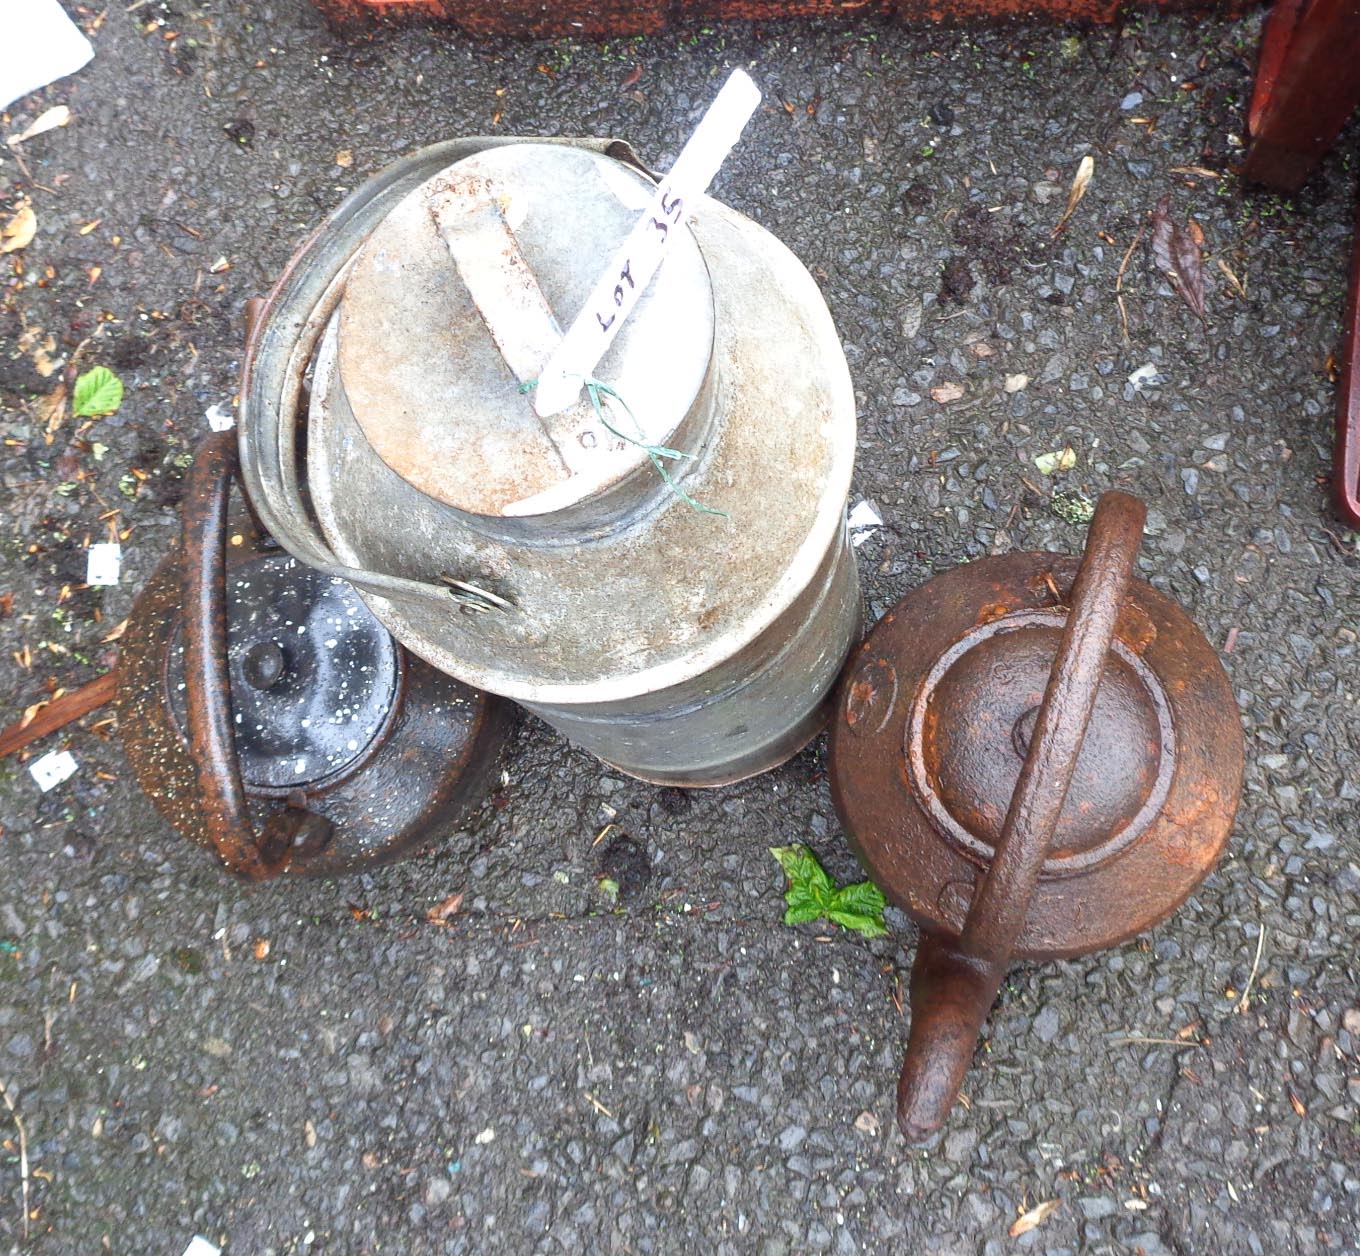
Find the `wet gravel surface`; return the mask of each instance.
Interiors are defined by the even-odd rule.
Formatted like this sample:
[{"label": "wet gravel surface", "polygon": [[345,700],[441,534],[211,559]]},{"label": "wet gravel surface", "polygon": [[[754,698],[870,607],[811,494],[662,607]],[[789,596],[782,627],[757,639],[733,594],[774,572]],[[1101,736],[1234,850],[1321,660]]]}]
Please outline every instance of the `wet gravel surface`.
[{"label": "wet gravel surface", "polygon": [[[904,1147],[891,1120],[913,929],[897,914],[880,942],[782,924],[781,877],[767,847],[807,840],[838,879],[856,874],[829,801],[821,742],[781,769],[732,789],[686,794],[621,779],[528,720],[512,741],[495,801],[429,853],[375,875],[327,884],[238,887],[169,830],[138,793],[115,733],[96,717],[37,751],[70,745],[79,773],[44,795],[20,761],[0,764],[0,1076],[27,1132],[31,1239],[22,1240],[17,1126],[0,1108],[0,1236],[15,1252],[179,1254],[197,1232],[235,1253],[522,1252],[1304,1253],[1360,1251],[1360,997],[1357,993],[1360,545],[1327,512],[1332,382],[1355,188],[1341,156],[1292,202],[1243,190],[1233,177],[1258,23],[1143,19],[1119,34],[1023,26],[970,34],[868,23],[698,29],[610,45],[478,43],[448,31],[402,31],[345,43],[300,1],[151,4],[104,9],[90,68],[11,109],[5,135],[62,101],[76,120],[24,144],[38,237],[3,268],[1,674],[5,718],[106,668],[135,590],[172,543],[185,460],[213,405],[231,409],[243,301],[266,288],[301,235],[365,176],[418,145],[461,133],[620,134],[664,167],[729,65],[750,66],[769,102],[718,180],[719,195],[777,232],[817,275],[845,341],[861,408],[857,494],[875,501],[886,523],[859,551],[873,615],[937,570],[1007,548],[1077,549],[1082,531],[1056,514],[1049,494],[1126,487],[1150,503],[1143,575],[1181,600],[1226,657],[1248,736],[1244,805],[1226,859],[1181,913],[1140,940],[1087,959],[1015,969],[991,1018],[961,1105],[935,1148]],[[1136,233],[1163,192],[1177,221],[1198,220],[1208,256],[1204,327],[1155,270]],[[128,396],[114,418],[49,422],[53,386],[34,361],[75,355],[121,374]],[[123,583],[87,591],[84,549],[125,528]],[[1084,154],[1096,172],[1064,235],[1049,239]],[[1068,445],[1077,465],[1046,479],[1033,458]],[[428,908],[461,890],[464,908],[443,928],[426,922]],[[1022,1237],[1006,1233],[1020,1214],[1049,1199],[1060,1204]],[[5,154],[6,218],[25,180]]]}]

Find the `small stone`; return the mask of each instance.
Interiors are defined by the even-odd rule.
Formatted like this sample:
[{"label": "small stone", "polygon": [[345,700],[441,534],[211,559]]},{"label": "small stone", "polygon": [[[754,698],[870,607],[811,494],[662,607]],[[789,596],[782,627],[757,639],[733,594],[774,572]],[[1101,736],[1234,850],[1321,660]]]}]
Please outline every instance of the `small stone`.
[{"label": "small stone", "polygon": [[807,1135],[807,1130],[799,1125],[790,1125],[783,1130],[777,1139],[780,1150],[786,1154],[793,1152],[803,1142]]},{"label": "small stone", "polygon": [[1342,1026],[1349,1034],[1360,1036],[1360,1008],[1352,1008],[1347,1010],[1342,1014],[1341,1021]]},{"label": "small stone", "polygon": [[915,297],[904,303],[899,312],[899,323],[901,333],[904,339],[910,341],[919,333],[923,319],[923,305],[920,297]]},{"label": "small stone", "polygon": [[873,1113],[866,1110],[861,1112],[854,1122],[854,1127],[865,1134],[876,1135],[880,1132],[880,1126],[878,1120]]},{"label": "small stone", "polygon": [[1058,1033],[1060,1026],[1058,1013],[1053,1007],[1049,1006],[1041,1010],[1033,1022],[1032,1029],[1035,1035],[1044,1043],[1051,1043]]},{"label": "small stone", "polygon": [[1085,1218],[1089,1220],[1097,1220],[1114,1214],[1117,1209],[1115,1199],[1104,1196],[1086,1197],[1078,1199],[1077,1203]]},{"label": "small stone", "polygon": [[944,1156],[953,1163],[965,1163],[971,1159],[972,1153],[977,1141],[977,1132],[971,1129],[959,1129],[950,1132],[944,1140],[943,1149]]},{"label": "small stone", "polygon": [[1120,107],[1122,111],[1129,111],[1134,109],[1143,103],[1144,97],[1142,93],[1138,91],[1134,91],[1127,94],[1120,102]]},{"label": "small stone", "polygon": [[452,1185],[448,1178],[442,1176],[430,1179],[425,1188],[424,1201],[427,1207],[435,1208],[447,1201],[452,1192]]},{"label": "small stone", "polygon": [[1006,375],[1004,382],[1004,391],[1010,395],[1024,390],[1029,384],[1029,376],[1023,373]]}]

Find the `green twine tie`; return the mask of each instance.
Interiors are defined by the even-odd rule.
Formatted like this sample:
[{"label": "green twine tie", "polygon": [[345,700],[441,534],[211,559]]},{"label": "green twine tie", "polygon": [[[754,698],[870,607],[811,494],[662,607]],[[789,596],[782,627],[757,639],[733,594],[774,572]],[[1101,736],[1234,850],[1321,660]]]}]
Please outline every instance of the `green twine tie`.
[{"label": "green twine tie", "polygon": [[[580,379],[587,391],[599,422],[610,433],[621,440],[643,450],[664,482],[679,499],[697,512],[730,519],[729,512],[700,503],[684,490],[664,465],[663,459],[678,460],[693,460],[695,455],[631,436],[613,426],[605,416],[601,396],[612,398],[620,405],[640,434],[644,429],[618,391],[607,383],[592,377],[573,376]],[[537,379],[520,384],[520,393],[530,393],[539,384]]]}]

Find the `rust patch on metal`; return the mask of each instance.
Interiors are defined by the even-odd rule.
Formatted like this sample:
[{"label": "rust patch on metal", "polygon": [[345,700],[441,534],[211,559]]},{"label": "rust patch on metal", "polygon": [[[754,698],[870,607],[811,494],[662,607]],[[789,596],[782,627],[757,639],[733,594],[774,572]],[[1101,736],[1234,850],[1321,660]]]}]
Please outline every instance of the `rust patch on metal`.
[{"label": "rust patch on metal", "polygon": [[898,689],[896,670],[886,658],[876,658],[862,664],[849,683],[845,706],[845,718],[850,729],[860,735],[873,735],[880,731],[890,717],[897,699]]}]

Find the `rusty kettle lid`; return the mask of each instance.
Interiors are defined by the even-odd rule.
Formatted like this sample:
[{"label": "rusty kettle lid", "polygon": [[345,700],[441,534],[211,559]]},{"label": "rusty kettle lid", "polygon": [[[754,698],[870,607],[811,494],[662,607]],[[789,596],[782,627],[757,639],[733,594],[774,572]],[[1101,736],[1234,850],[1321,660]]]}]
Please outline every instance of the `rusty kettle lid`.
[{"label": "rusty kettle lid", "polygon": [[[870,873],[891,899],[936,934],[959,936],[980,879],[990,864],[1027,756],[1067,617],[1079,561],[1045,552],[982,559],[941,575],[906,596],[881,621],[848,665],[832,734],[832,787],[840,820]],[[1084,738],[1015,954],[1033,958],[1072,955],[1114,944],[1151,926],[1178,907],[1211,868],[1229,834],[1241,787],[1243,738],[1232,688],[1211,646],[1178,605],[1142,581],[1130,580],[1120,609]]]},{"label": "rusty kettle lid", "polygon": [[544,515],[575,505],[651,469],[647,447],[674,447],[693,455],[706,433],[709,368],[714,334],[713,294],[705,261],[688,226],[675,224],[668,257],[594,373],[623,400],[606,395],[599,411],[584,392],[573,407],[546,419],[537,416],[530,393],[549,353],[584,304],[602,268],[636,223],[655,187],[637,167],[588,148],[545,142],[490,147],[465,157],[418,185],[380,221],[354,260],[339,308],[336,353],[344,400],[371,447],[397,475],[432,498],[475,516]]}]

